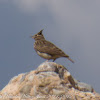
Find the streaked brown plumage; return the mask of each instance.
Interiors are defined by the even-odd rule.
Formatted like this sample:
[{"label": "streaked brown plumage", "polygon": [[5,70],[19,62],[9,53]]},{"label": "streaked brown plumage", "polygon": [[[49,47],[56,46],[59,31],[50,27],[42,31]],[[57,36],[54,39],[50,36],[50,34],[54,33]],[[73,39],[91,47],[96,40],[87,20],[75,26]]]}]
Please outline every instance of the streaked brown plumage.
[{"label": "streaked brown plumage", "polygon": [[34,48],[38,55],[44,58],[45,59],[49,59],[47,60],[53,59],[54,62],[57,58],[63,57],[66,57],[68,59],[73,63],[75,62],[70,58],[69,57],[69,56],[62,51],[62,50],[57,47],[52,43],[46,40],[43,35],[42,32],[44,30],[42,30],[33,36],[30,36],[35,39]]}]

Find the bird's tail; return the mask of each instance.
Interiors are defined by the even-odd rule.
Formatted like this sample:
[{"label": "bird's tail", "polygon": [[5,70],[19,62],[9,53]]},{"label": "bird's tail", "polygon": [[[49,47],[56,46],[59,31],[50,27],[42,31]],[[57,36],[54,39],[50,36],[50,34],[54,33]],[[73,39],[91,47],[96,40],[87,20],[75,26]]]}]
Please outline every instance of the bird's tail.
[{"label": "bird's tail", "polygon": [[68,56],[68,60],[69,60],[73,63],[75,62],[69,57]]}]

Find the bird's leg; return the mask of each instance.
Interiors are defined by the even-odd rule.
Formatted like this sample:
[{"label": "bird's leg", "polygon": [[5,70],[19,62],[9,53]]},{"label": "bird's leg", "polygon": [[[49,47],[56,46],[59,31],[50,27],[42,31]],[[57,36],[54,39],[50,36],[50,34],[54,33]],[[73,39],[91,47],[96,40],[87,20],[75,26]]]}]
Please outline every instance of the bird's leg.
[{"label": "bird's leg", "polygon": [[53,63],[55,60],[57,59],[53,59]]}]

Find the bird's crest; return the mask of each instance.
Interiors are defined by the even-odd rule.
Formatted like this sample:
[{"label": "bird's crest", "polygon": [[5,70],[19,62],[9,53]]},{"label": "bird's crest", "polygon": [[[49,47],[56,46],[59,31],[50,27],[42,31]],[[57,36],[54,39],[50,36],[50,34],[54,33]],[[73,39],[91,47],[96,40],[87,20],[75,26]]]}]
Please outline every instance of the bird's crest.
[{"label": "bird's crest", "polygon": [[43,35],[42,32],[44,29],[41,29],[43,30],[39,30],[41,31],[36,34],[40,35]]}]

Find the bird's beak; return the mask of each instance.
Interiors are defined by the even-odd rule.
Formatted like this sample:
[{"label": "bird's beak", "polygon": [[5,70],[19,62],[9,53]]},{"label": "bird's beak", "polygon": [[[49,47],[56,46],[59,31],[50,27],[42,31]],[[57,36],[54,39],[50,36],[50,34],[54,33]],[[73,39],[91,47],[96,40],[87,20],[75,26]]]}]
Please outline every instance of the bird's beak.
[{"label": "bird's beak", "polygon": [[31,36],[29,37],[34,38],[34,36]]}]

